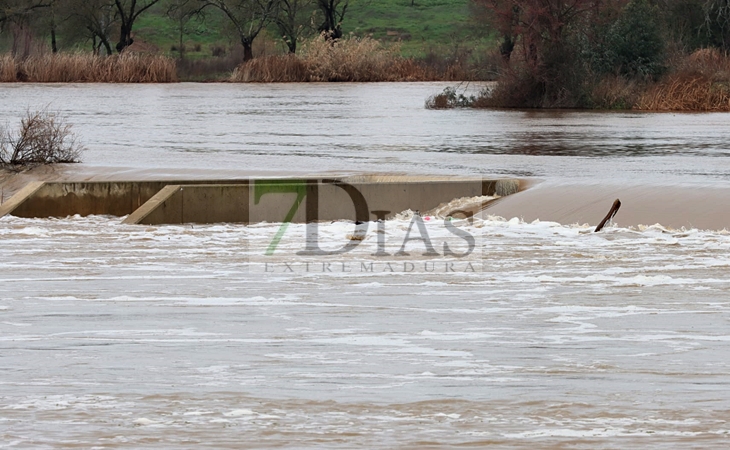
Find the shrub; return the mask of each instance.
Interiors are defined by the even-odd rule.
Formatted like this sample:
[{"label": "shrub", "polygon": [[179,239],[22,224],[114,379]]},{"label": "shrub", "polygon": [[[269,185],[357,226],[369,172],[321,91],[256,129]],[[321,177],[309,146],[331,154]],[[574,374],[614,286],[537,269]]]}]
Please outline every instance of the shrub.
[{"label": "shrub", "polygon": [[267,82],[286,81],[290,82],[355,81],[362,82],[385,81],[420,81],[438,79],[435,75],[414,61],[400,56],[397,46],[385,47],[378,41],[367,37],[362,38],[352,37],[346,39],[326,40],[322,35],[303,44],[299,53],[295,55],[275,56],[254,59],[239,66],[231,76],[231,81],[242,82]]},{"label": "shrub", "polygon": [[606,31],[604,40],[596,43],[588,52],[592,67],[598,73],[655,78],[662,74],[666,69],[664,65],[665,51],[659,19],[659,12],[658,8],[651,6],[647,0],[633,0],[622,9],[620,16],[616,21],[610,25]]},{"label": "shrub", "polygon": [[211,55],[214,57],[220,57],[225,56],[227,52],[225,47],[220,45],[212,45],[211,48]]},{"label": "shrub", "polygon": [[669,111],[730,111],[730,58],[714,49],[701,49],[678,61],[674,70],[664,78],[647,89],[637,103],[636,108],[644,110]]},{"label": "shrub", "polygon": [[[460,108],[473,107],[477,100],[477,96],[467,96],[463,93],[458,93],[456,88],[452,87],[447,87],[439,94],[434,95],[428,98],[426,102],[426,109],[443,109]],[[486,97],[487,93],[481,95],[481,97]]]},{"label": "shrub", "polygon": [[0,164],[6,167],[35,165],[36,164],[69,163],[79,162],[84,147],[78,143],[76,135],[71,131],[71,125],[54,113],[45,110],[34,112],[28,112],[21,122],[20,128],[15,132],[9,131],[3,132],[0,141]]}]

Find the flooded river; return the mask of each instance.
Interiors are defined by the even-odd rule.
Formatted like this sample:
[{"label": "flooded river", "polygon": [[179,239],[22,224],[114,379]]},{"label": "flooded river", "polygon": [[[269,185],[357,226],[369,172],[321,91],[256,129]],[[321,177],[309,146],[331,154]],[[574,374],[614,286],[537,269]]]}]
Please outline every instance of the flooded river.
[{"label": "flooded river", "polygon": [[[121,218],[100,216],[47,219],[0,218],[0,448],[423,448],[496,446],[506,448],[727,448],[730,434],[730,233],[654,226],[612,226],[598,234],[587,225],[484,216],[468,221],[406,212],[392,220],[360,226],[343,222],[319,224],[317,239],[329,252],[348,241],[360,242],[352,251],[324,256],[301,253],[313,231],[296,224],[149,226],[122,225]],[[417,84],[214,85],[115,86],[87,85],[0,85],[0,122],[13,121],[24,111],[46,105],[67,115],[88,148],[78,173],[196,172],[265,175],[391,173],[535,177],[553,183],[635,182],[678,190],[701,186],[721,190],[729,182],[730,115],[490,111],[427,111],[423,100],[445,85]]]},{"label": "flooded river", "polygon": [[654,182],[730,182],[730,116],[725,114],[691,114],[616,112],[473,111],[469,110],[433,111],[423,108],[428,95],[440,92],[447,84],[437,83],[305,84],[182,84],[158,85],[45,85],[5,84],[0,89],[0,124],[14,124],[25,111],[46,108],[65,114],[88,148],[83,161],[92,166],[156,169],[217,169],[268,172],[273,175],[285,173],[394,173],[537,177],[570,180],[606,179]]}]

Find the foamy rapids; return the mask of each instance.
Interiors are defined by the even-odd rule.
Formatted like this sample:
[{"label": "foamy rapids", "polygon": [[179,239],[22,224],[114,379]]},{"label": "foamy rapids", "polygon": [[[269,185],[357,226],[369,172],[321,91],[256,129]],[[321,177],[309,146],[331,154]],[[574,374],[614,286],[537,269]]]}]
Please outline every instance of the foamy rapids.
[{"label": "foamy rapids", "polygon": [[[483,446],[489,444],[519,448],[569,445],[576,448],[723,447],[730,432],[728,377],[730,235],[726,231],[672,230],[657,225],[631,229],[615,225],[595,234],[592,226],[497,218],[448,218],[423,213],[360,226],[347,222],[319,223],[316,235],[320,248],[329,252],[358,241],[351,251],[329,255],[300,254],[314,231],[301,224],[289,224],[271,255],[265,255],[282,224],[151,226],[122,225],[119,218],[98,216],[55,219],[0,218],[0,447],[210,447],[370,447]],[[437,255],[426,255],[425,240],[406,241],[405,255],[396,255],[407,236],[422,237],[418,216]],[[388,255],[374,256],[380,245]],[[456,255],[444,255],[444,243]]]}]

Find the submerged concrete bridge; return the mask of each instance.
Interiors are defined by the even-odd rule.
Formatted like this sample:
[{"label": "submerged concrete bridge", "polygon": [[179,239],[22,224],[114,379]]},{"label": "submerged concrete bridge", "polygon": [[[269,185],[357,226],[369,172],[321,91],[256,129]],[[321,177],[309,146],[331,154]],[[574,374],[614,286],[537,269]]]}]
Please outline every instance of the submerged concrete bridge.
[{"label": "submerged concrete bridge", "polygon": [[[0,206],[0,217],[8,214],[21,217],[64,217],[72,215],[102,215],[127,216],[124,223],[157,225],[164,224],[234,222],[244,223],[288,221],[298,223],[322,220],[342,220],[365,221],[391,217],[404,210],[427,211],[458,198],[486,196],[506,196],[520,191],[520,181],[513,179],[496,179],[492,180],[447,178],[430,180],[419,177],[374,177],[200,180],[65,182],[59,181],[51,182],[35,181],[28,184]],[[479,207],[466,213],[478,212]]]}]

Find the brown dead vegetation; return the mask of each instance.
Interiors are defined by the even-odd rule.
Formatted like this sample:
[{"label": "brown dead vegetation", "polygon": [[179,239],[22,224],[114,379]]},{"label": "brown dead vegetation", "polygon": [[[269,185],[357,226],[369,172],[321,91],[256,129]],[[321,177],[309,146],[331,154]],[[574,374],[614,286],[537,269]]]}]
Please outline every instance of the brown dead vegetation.
[{"label": "brown dead vegetation", "polygon": [[8,130],[0,130],[0,166],[7,168],[13,168],[26,167],[30,165],[79,162],[83,147],[78,141],[76,136],[71,130],[71,125],[58,115],[46,110],[33,112],[29,111],[21,121],[20,127],[16,131]]},{"label": "brown dead vegetation", "polygon": [[0,56],[0,82],[13,82],[17,81],[34,82],[90,82],[113,83],[157,83],[177,81],[175,60],[165,56],[129,53],[104,57],[90,54],[66,54],[61,53],[33,56],[23,59],[7,54]]},{"label": "brown dead vegetation", "polygon": [[730,111],[730,57],[714,49],[701,49],[678,61],[672,71],[658,82],[648,87],[635,105],[635,109],[658,111]]},{"label": "brown dead vegetation", "polygon": [[461,65],[453,64],[443,70],[437,70],[412,59],[401,57],[397,46],[386,47],[378,41],[367,37],[363,38],[353,37],[332,42],[320,37],[304,44],[298,54],[292,55],[273,56],[258,58],[240,65],[231,76],[231,81],[238,82],[325,82],[329,81],[352,82],[465,80],[471,77]]}]

